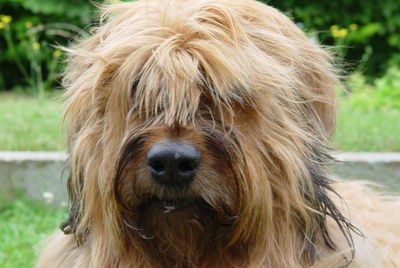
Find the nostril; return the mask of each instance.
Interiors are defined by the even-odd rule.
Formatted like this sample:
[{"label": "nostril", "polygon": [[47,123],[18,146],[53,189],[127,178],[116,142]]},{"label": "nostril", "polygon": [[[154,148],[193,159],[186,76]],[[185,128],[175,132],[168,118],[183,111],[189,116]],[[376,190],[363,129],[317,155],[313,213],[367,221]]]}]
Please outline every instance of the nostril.
[{"label": "nostril", "polygon": [[193,172],[196,167],[196,163],[193,162],[195,161],[186,160],[182,160],[178,165],[178,170],[183,173],[192,172]]},{"label": "nostril", "polygon": [[155,172],[160,173],[164,172],[166,168],[165,167],[165,166],[162,161],[158,160],[154,160],[150,162],[149,165]]}]

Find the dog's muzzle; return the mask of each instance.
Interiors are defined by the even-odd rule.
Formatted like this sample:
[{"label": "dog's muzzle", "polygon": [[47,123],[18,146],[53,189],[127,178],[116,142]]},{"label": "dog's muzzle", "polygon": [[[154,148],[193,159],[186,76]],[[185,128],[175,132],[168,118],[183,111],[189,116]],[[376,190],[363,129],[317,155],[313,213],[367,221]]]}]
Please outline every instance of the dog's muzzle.
[{"label": "dog's muzzle", "polygon": [[199,166],[201,159],[201,152],[194,147],[190,145],[175,141],[165,141],[153,145],[148,151],[146,155],[148,167],[153,178],[156,182],[162,185],[180,187],[188,185],[193,179]]}]

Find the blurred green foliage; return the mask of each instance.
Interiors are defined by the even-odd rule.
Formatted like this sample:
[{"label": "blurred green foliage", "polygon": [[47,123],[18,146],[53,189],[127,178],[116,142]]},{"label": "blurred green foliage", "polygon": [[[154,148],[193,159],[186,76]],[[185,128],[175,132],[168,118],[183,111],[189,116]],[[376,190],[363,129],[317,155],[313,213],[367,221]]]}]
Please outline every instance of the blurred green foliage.
[{"label": "blurred green foliage", "polygon": [[65,45],[73,39],[86,33],[83,29],[92,23],[92,20],[95,16],[95,6],[90,1],[80,0],[0,0],[0,51],[0,89],[11,89],[22,88],[41,92],[45,90],[50,90],[57,85],[57,74],[61,72],[63,67],[61,51],[56,48],[57,45]]},{"label": "blurred green foliage", "polygon": [[[314,32],[322,44],[331,45],[343,45],[347,47],[347,52],[345,55],[345,61],[353,64],[353,69],[361,61],[362,66],[361,70],[365,72],[369,78],[373,78],[382,74],[387,70],[389,66],[400,64],[400,4],[399,0],[383,0],[379,1],[371,0],[341,0],[337,1],[327,0],[314,1],[302,0],[262,0],[283,11],[285,11],[308,32]],[[334,28],[344,29],[338,36]]]},{"label": "blurred green foliage", "polygon": [[[96,15],[96,3],[101,3],[105,0],[0,0],[0,90],[21,88],[41,92],[55,88],[58,84],[58,75],[63,69],[63,55],[56,45],[65,45],[80,36],[85,35],[90,26],[95,23]],[[346,67],[348,71],[366,74],[367,82],[372,83],[375,78],[384,75],[389,66],[400,65],[400,7],[399,0],[384,0],[380,1],[366,0],[342,0],[338,1],[322,0],[317,2],[302,0],[260,0],[281,10],[294,19],[296,23],[320,44],[337,46],[337,55],[350,64]]]},{"label": "blurred green foliage", "polygon": [[[386,74],[382,77],[377,79],[371,84],[367,84],[363,75],[359,73],[355,73],[351,75],[347,82],[349,90],[346,94],[346,97],[353,108],[364,110],[389,109],[400,109],[400,68],[394,66],[389,68]],[[400,125],[400,117],[398,121]]]}]

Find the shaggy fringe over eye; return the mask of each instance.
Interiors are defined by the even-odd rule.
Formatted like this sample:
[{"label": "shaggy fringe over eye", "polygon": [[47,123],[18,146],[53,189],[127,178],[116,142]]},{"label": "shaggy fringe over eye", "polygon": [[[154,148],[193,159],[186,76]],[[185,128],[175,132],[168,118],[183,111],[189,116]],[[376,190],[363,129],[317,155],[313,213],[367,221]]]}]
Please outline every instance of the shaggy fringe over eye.
[{"label": "shaggy fringe over eye", "polygon": [[[326,147],[334,128],[336,115],[335,88],[338,84],[337,72],[332,65],[332,57],[325,51],[311,42],[289,19],[273,8],[251,0],[229,1],[188,0],[180,1],[143,0],[103,6],[99,25],[93,31],[93,35],[72,48],[64,49],[70,54],[63,82],[67,90],[68,107],[65,114],[68,127],[68,146],[71,170],[68,186],[71,205],[69,218],[60,226],[66,234],[73,234],[79,246],[91,244],[90,256],[93,267],[121,266],[146,267],[168,264],[173,267],[171,259],[185,267],[206,267],[204,263],[220,267],[301,267],[318,262],[322,255],[339,254],[344,267],[349,265],[354,255],[353,234],[362,235],[336,207],[331,198],[335,194],[325,168],[330,160],[329,151]],[[134,148],[139,142],[148,145],[153,135],[145,135],[133,141],[139,132],[151,128],[171,128],[174,124],[202,135],[221,141],[220,151],[228,152],[227,164],[233,175],[229,177],[220,176],[233,190],[204,187],[201,192],[203,199],[212,209],[206,211],[223,214],[228,206],[220,200],[235,200],[237,207],[228,212],[236,219],[222,240],[209,242],[217,247],[213,255],[206,245],[202,250],[186,247],[187,258],[172,255],[158,263],[148,251],[156,250],[138,238],[128,241],[127,230],[126,203],[118,197],[123,192],[129,192],[125,167],[141,164],[141,151]],[[348,245],[338,245],[327,225],[327,221],[334,221],[336,230]],[[186,227],[194,234],[188,244],[196,247],[199,237],[195,230],[216,230],[203,228],[199,225]],[[174,247],[165,243],[175,239],[173,229],[164,239],[166,249]],[[215,181],[208,177],[204,179],[212,186]],[[223,174],[225,170],[217,170],[214,174]],[[350,248],[351,254],[340,254]],[[129,174],[134,181],[138,174]]]}]

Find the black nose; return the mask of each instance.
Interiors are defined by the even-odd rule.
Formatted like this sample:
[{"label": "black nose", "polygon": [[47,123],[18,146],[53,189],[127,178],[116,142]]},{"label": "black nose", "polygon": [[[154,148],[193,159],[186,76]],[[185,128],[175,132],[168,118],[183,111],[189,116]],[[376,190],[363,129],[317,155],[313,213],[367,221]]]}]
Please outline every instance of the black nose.
[{"label": "black nose", "polygon": [[199,166],[201,155],[200,151],[190,145],[178,142],[172,142],[168,141],[155,144],[148,151],[146,156],[148,165],[153,178],[160,184],[174,186],[182,186],[191,182],[195,174],[197,167]]}]

